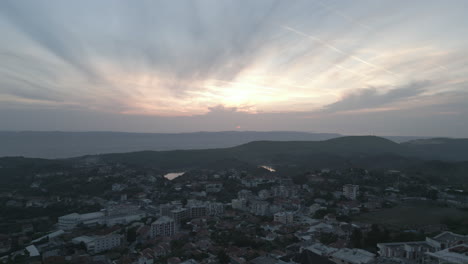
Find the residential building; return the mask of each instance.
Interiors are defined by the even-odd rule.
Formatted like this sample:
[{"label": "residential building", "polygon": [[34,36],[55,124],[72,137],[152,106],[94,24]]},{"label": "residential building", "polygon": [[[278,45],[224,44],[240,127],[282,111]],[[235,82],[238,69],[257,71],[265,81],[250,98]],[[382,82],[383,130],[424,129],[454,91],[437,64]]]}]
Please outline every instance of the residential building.
[{"label": "residential building", "polygon": [[269,214],[269,203],[266,201],[261,201],[257,200],[251,202],[250,210],[252,214],[260,216],[265,216]]},{"label": "residential building", "polygon": [[285,224],[292,224],[294,220],[294,213],[292,212],[279,212],[274,214],[274,221],[277,222]]},{"label": "residential building", "polygon": [[247,200],[252,198],[253,196],[252,192],[249,190],[244,190],[246,189],[239,191],[238,194],[238,199],[243,199]]},{"label": "residential building", "polygon": [[[461,235],[450,232],[444,232],[432,238],[427,237],[424,241],[403,242],[383,243],[378,243],[377,246],[379,250],[378,252],[381,257],[394,258],[411,261],[422,262],[428,255],[433,257],[450,254],[453,251],[444,251],[443,250],[454,247],[459,245],[468,243],[468,235]],[[443,252],[434,255],[428,254],[438,252],[442,250]]]},{"label": "residential building", "polygon": [[365,264],[374,262],[375,258],[375,254],[372,253],[361,249],[355,249],[343,248],[331,254],[331,260],[336,263],[339,264]]},{"label": "residential building", "polygon": [[119,204],[107,207],[105,211],[105,216],[100,219],[99,223],[104,225],[111,226],[119,224],[127,224],[134,221],[138,221],[147,216],[144,211],[140,210],[139,206],[134,205],[130,204]]},{"label": "residential building", "polygon": [[347,198],[351,200],[356,200],[359,194],[359,185],[357,185],[347,184],[343,186],[343,195]]},{"label": "residential building", "polygon": [[205,191],[208,193],[216,193],[221,191],[223,187],[223,184],[221,183],[210,183],[212,184],[207,184],[205,188]]},{"label": "residential building", "polygon": [[178,224],[187,219],[190,218],[190,210],[186,208],[180,208],[172,210],[171,209],[170,217]]},{"label": "residential building", "polygon": [[271,197],[271,195],[269,191],[265,189],[262,190],[261,189],[258,193],[258,196],[260,199],[265,200]]},{"label": "residential building", "polygon": [[210,202],[208,205],[208,215],[215,216],[221,215],[224,214],[224,204],[219,202]]},{"label": "residential building", "polygon": [[424,263],[435,263],[440,264],[447,263],[460,264],[464,264],[468,263],[468,244],[460,244],[462,245],[457,245],[446,249],[434,252],[425,252],[426,257]]},{"label": "residential building", "polygon": [[247,208],[247,200],[245,199],[232,199],[232,200],[231,204],[233,209],[244,210],[248,209]]},{"label": "residential building", "polygon": [[81,236],[73,239],[72,242],[76,244],[84,243],[88,252],[92,254],[94,254],[109,250],[120,246],[122,238],[121,235],[112,233],[107,235],[101,236]]},{"label": "residential building", "polygon": [[176,233],[176,223],[174,219],[170,217],[164,216],[161,217],[151,224],[151,236],[154,237],[159,236],[163,236],[167,237],[172,236]]}]

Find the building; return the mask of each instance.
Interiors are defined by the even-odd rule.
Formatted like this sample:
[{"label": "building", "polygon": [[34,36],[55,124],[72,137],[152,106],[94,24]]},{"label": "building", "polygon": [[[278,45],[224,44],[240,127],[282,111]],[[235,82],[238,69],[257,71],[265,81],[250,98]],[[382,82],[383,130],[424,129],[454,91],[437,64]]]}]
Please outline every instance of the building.
[{"label": "building", "polygon": [[260,216],[265,216],[269,214],[269,203],[266,201],[252,201],[251,203],[250,210],[252,214]]},{"label": "building", "polygon": [[112,186],[112,191],[116,191],[117,192],[125,190],[127,187],[128,186],[124,184],[114,183]]},{"label": "building", "polygon": [[279,197],[286,198],[295,196],[297,194],[297,190],[294,188],[290,186],[282,185],[278,185],[280,186],[275,186],[271,188],[271,195],[275,197]]},{"label": "building", "polygon": [[285,224],[292,224],[294,220],[294,216],[293,212],[279,212],[274,214],[274,221],[277,222]]},{"label": "building", "polygon": [[218,216],[224,214],[224,204],[219,202],[210,202],[208,205],[208,215],[213,216]]},{"label": "building", "polygon": [[339,264],[362,264],[373,263],[375,259],[375,254],[372,253],[361,249],[355,249],[343,248],[331,254],[331,260],[336,263]]},{"label": "building", "polygon": [[94,212],[92,213],[83,214],[73,213],[69,214],[58,218],[58,222],[59,228],[65,230],[69,230],[73,229],[80,224],[89,225],[94,225],[103,219],[102,218],[106,215],[102,212]]},{"label": "building", "polygon": [[[403,242],[385,243],[378,243],[377,246],[379,250],[378,252],[381,257],[393,258],[417,262],[421,262],[428,257],[432,257],[434,258],[441,257],[445,255],[450,255],[455,251],[445,250],[456,246],[468,243],[468,236],[456,234],[451,232],[444,232],[432,238],[427,237],[424,241]],[[459,248],[454,250],[461,250]]]},{"label": "building", "polygon": [[258,196],[260,199],[265,200],[271,197],[271,195],[269,191],[265,189],[262,190],[261,189],[258,193]]},{"label": "building", "polygon": [[79,224],[80,224],[81,220],[80,214],[76,213],[72,213],[64,216],[58,217],[58,224],[60,229],[66,230],[70,230],[74,228]]},{"label": "building", "polygon": [[305,250],[307,250],[320,256],[324,256],[327,257],[339,250],[338,249],[331,247],[329,247],[321,243],[315,243],[311,245],[306,247],[301,247],[301,252]]},{"label": "building", "polygon": [[190,218],[190,210],[186,208],[180,208],[172,210],[171,209],[170,217],[178,224],[187,219]]},{"label": "building", "polygon": [[247,200],[252,198],[253,196],[252,192],[249,190],[244,190],[246,189],[239,191],[238,194],[238,199],[243,199]]},{"label": "building", "polygon": [[174,235],[176,232],[176,223],[174,219],[170,217],[164,216],[161,217],[151,224],[151,235],[152,237],[161,236],[169,237]]},{"label": "building", "polygon": [[208,213],[208,202],[199,201],[199,200],[190,199],[187,202],[186,208],[188,209],[189,213],[187,218],[196,218],[206,216]]},{"label": "building", "polygon": [[189,207],[189,214],[190,218],[195,218],[207,216],[208,212],[208,210],[207,206],[203,204],[198,204],[200,205],[194,205]]},{"label": "building", "polygon": [[208,193],[216,193],[221,191],[223,187],[223,184],[221,183],[210,183],[212,184],[207,184],[205,188],[205,191]]},{"label": "building", "polygon": [[247,208],[247,200],[245,199],[232,199],[231,205],[233,209],[244,210],[248,209]]},{"label": "building", "polygon": [[251,262],[248,263],[253,264],[287,264],[287,262],[281,260],[268,255],[264,255],[266,256],[260,256],[249,261]]},{"label": "building", "polygon": [[435,252],[429,252],[425,253],[426,257],[424,263],[435,263],[439,264],[446,263],[460,264],[464,264],[468,263],[468,244],[460,244],[462,245],[457,245],[446,249]]},{"label": "building", "polygon": [[139,206],[128,204],[117,204],[119,205],[110,206],[106,208],[105,212],[105,216],[100,219],[99,223],[104,225],[111,226],[119,224],[127,224],[134,221],[138,221],[145,217],[146,217],[146,213],[138,208]]},{"label": "building", "polygon": [[359,185],[357,185],[347,184],[343,186],[343,195],[347,198],[351,200],[356,200],[359,194]]},{"label": "building", "polygon": [[138,262],[138,264],[153,264],[154,262],[155,257],[154,256],[154,252],[152,249],[148,248],[143,250],[139,253]]},{"label": "building", "polygon": [[121,235],[117,234],[107,234],[109,235],[99,236],[81,236],[73,239],[72,242],[75,244],[79,244],[84,243],[88,252],[92,254],[96,254],[102,252],[118,247],[120,247],[121,243]]}]

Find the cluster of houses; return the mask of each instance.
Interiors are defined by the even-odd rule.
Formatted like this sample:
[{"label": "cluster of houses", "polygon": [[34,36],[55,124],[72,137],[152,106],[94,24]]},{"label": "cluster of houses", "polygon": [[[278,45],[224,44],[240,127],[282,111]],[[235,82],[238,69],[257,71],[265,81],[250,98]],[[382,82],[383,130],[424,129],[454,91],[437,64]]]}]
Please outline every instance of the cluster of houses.
[{"label": "cluster of houses", "polygon": [[[365,233],[370,230],[370,224],[345,222],[338,217],[356,215],[364,210],[380,210],[385,199],[397,202],[408,198],[395,186],[390,186],[380,195],[365,192],[371,187],[328,179],[331,171],[327,170],[308,175],[309,182],[316,184],[326,182],[335,184],[332,190],[315,188],[310,185],[294,184],[292,180],[271,173],[251,175],[234,170],[192,172],[195,177],[177,181],[161,180],[162,176],[143,174],[133,177],[121,177],[127,173],[137,173],[123,167],[118,168],[126,173],[112,176],[116,170],[111,166],[102,166],[96,171],[108,178],[126,178],[124,182],[115,182],[100,196],[81,198],[82,204],[97,205],[104,209],[81,213],[75,212],[58,217],[57,222],[52,231],[29,240],[20,249],[13,251],[13,242],[11,236],[0,234],[0,254],[8,254],[0,259],[0,263],[16,258],[27,257],[29,263],[75,263],[146,264],[164,263],[175,264],[198,264],[221,263],[246,264],[300,264],[304,263],[331,264],[415,264],[468,263],[468,237],[448,232],[421,241],[377,244],[375,250],[353,248],[350,239],[354,230],[358,229]],[[438,190],[438,200],[462,202],[465,197],[454,189]],[[41,188],[43,180],[49,175],[37,177],[31,188]],[[101,177],[91,176],[86,179],[88,183],[98,182]],[[33,233],[33,228],[24,224],[23,233]],[[233,181],[237,188],[226,185],[223,180]],[[12,199],[7,206],[16,207],[18,200]],[[226,194],[226,188],[236,191]],[[130,192],[136,185],[138,192]],[[229,238],[234,241],[224,241]]]}]

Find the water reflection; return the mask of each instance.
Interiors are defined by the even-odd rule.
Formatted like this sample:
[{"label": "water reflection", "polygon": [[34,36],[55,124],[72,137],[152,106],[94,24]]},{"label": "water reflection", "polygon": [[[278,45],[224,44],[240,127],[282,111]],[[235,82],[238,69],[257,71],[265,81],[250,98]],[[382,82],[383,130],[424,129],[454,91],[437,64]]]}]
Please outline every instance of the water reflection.
[{"label": "water reflection", "polygon": [[169,179],[167,180],[172,180],[184,174],[186,172],[171,172],[173,173],[168,173],[164,175],[164,178]]}]

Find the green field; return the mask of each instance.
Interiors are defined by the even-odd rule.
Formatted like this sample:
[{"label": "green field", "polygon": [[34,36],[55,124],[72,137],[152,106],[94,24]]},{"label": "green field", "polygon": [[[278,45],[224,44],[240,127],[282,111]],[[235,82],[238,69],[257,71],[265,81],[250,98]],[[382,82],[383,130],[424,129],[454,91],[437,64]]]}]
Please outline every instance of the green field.
[{"label": "green field", "polygon": [[381,224],[400,227],[421,226],[435,224],[439,224],[448,218],[453,219],[468,219],[468,210],[462,210],[455,208],[443,207],[427,202],[413,202],[409,203],[406,203],[393,208],[384,209],[374,212],[364,213],[354,218],[353,220],[360,222]]}]

